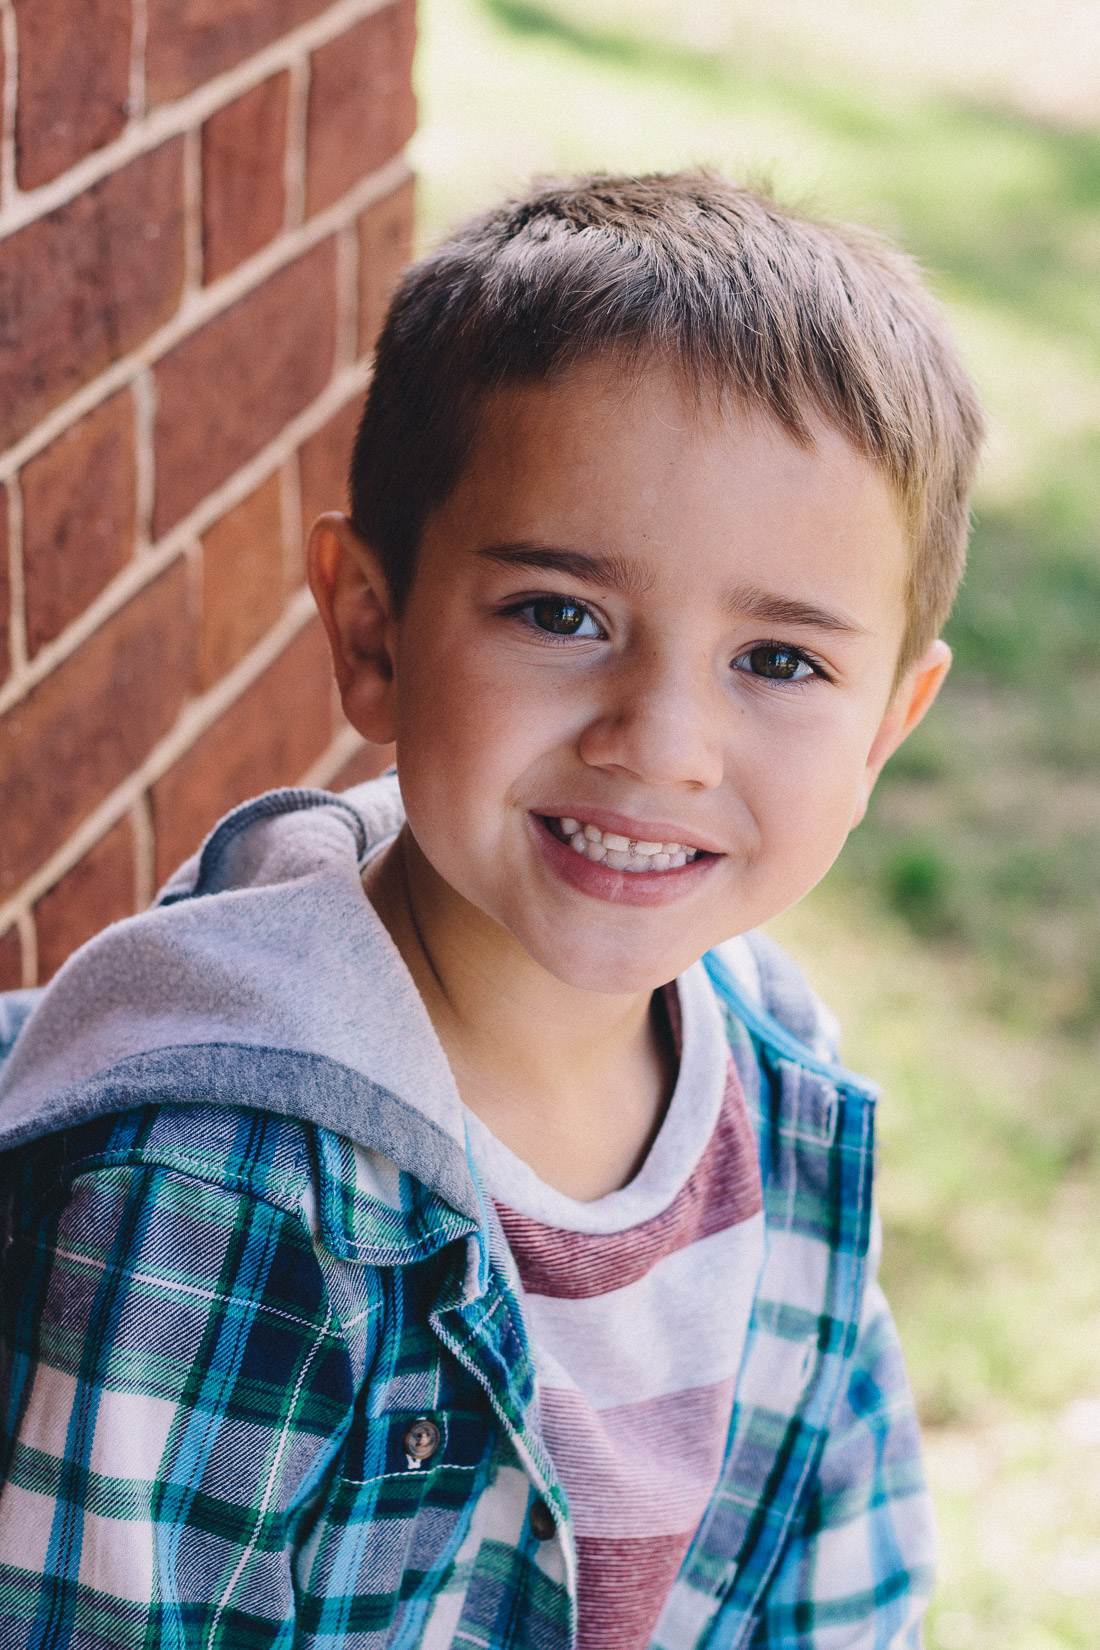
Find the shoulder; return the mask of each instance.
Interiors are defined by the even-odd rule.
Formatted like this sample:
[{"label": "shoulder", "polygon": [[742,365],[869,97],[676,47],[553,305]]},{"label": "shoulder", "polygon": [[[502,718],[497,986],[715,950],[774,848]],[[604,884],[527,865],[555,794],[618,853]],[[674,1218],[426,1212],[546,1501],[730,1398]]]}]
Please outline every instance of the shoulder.
[{"label": "shoulder", "polygon": [[712,954],[725,966],[745,1000],[773,1020],[807,1049],[816,1060],[829,1064],[837,1064],[841,1024],[809,985],[799,965],[773,940],[761,931],[755,930],[718,945]]},{"label": "shoulder", "polygon": [[149,1104],[82,1123],[38,1140],[11,1153],[10,1170],[33,1201],[52,1192],[54,1201],[77,1181],[104,1174],[171,1174],[200,1182],[217,1192],[267,1203],[309,1224],[316,1201],[316,1166],[315,1131],[310,1125],[266,1111],[222,1105],[224,1104]]}]

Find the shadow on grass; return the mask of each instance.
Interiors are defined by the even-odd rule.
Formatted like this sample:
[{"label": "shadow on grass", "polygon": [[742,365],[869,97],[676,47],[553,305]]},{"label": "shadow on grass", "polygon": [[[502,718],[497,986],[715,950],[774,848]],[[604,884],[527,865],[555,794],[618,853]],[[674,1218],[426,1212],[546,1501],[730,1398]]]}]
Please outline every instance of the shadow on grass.
[{"label": "shadow on grass", "polygon": [[1100,133],[1062,129],[1013,111],[940,96],[916,100],[828,79],[742,70],[729,56],[584,22],[542,0],[479,0],[484,12],[511,34],[543,40],[597,63],[677,83],[709,99],[766,101],[814,122],[839,143],[862,148],[879,176],[878,190],[899,211],[904,237],[931,266],[946,271],[959,286],[1089,341],[1100,362],[1100,308],[1095,299],[1095,221],[1100,198]]}]

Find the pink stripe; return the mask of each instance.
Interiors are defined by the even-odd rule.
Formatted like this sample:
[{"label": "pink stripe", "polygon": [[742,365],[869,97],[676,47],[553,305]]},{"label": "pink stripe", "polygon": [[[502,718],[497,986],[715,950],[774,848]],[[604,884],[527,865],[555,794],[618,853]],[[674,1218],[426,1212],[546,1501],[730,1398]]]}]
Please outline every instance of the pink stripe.
[{"label": "pink stripe", "polygon": [[581,1537],[577,1540],[579,1611],[578,1650],[646,1650],[692,1537],[688,1534],[668,1537],[641,1539],[615,1539],[603,1537]]},{"label": "pink stripe", "polygon": [[665,1395],[644,1402],[596,1411],[577,1390],[541,1388],[540,1411],[545,1440],[566,1490],[578,1534],[654,1537],[693,1532],[704,1512],[719,1476],[732,1406],[735,1371],[727,1381]]},{"label": "pink stripe", "polygon": [[591,1298],[636,1282],[666,1255],[754,1216],[763,1204],[755,1136],[733,1060],[729,1061],[724,1099],[716,1127],[698,1165],[670,1206],[652,1219],[623,1232],[592,1235],[548,1227],[500,1203],[496,1206],[526,1292],[568,1299]]}]

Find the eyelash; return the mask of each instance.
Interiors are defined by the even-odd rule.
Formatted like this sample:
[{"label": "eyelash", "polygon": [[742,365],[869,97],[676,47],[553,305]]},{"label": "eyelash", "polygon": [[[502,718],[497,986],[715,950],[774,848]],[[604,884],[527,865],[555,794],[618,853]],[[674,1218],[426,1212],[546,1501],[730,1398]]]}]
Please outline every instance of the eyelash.
[{"label": "eyelash", "polygon": [[[554,633],[534,623],[527,611],[542,602],[574,607],[592,620],[606,637],[606,631],[589,604],[577,598],[550,591],[533,593],[511,602],[501,610],[502,616],[522,619],[525,625],[537,634],[542,642],[554,645],[566,645],[575,640],[575,636]],[[788,689],[804,688],[815,678],[831,683],[833,677],[817,657],[802,647],[769,638],[756,641],[740,651],[731,662],[731,669],[736,662],[756,652],[769,650],[788,653],[809,666],[812,675],[794,681],[775,677],[771,678],[751,672],[743,672],[759,682],[766,682]],[[589,641],[596,638],[579,638]]]},{"label": "eyelash", "polygon": [[819,659],[803,647],[769,638],[757,641],[740,651],[731,662],[731,669],[739,660],[747,658],[757,652],[770,651],[786,653],[808,666],[812,674],[799,679],[785,679],[778,677],[769,677],[749,671],[738,673],[751,676],[754,680],[776,685],[788,689],[804,688],[815,678],[831,683],[835,679]]},{"label": "eyelash", "polygon": [[[552,632],[536,624],[528,615],[528,610],[543,602],[561,606],[573,606],[596,624],[605,640],[607,634],[606,629],[589,604],[577,598],[550,591],[539,591],[513,601],[500,610],[503,617],[519,619],[544,642],[554,645],[566,645],[576,640],[575,636]],[[580,641],[595,640],[596,638],[581,637]]]}]

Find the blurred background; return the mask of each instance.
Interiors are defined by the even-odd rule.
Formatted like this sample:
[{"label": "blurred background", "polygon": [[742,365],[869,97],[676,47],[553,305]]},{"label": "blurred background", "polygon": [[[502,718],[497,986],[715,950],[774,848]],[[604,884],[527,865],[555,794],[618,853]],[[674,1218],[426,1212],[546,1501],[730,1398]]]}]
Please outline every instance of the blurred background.
[{"label": "blurred background", "polygon": [[991,417],[992,434],[979,488],[970,572],[947,633],[957,661],[939,705],[887,770],[869,816],[818,893],[773,926],[844,1021],[846,1060],[883,1081],[881,1202],[886,1227],[885,1282],[899,1319],[925,1426],[943,1537],[943,1576],[928,1640],[945,1650],[1097,1650],[1100,1634],[1100,7],[1091,0],[494,0],[419,0],[419,130],[409,152],[419,176],[418,240],[426,245],[457,217],[542,170],[661,168],[708,161],[738,178],[769,179],[783,198],[879,228],[917,255],[948,310]]},{"label": "blurred background", "polygon": [[44,980],[94,931],[140,907],[226,808],[270,784],[351,784],[389,759],[362,747],[332,696],[326,651],[303,584],[302,530],[319,510],[343,504],[343,472],[386,293],[408,250],[536,172],[712,164],[819,212],[874,225],[916,254],[950,314],[992,419],[969,575],[948,631],[957,663],[938,706],[886,771],[870,814],[819,891],[773,926],[844,1021],[846,1060],[880,1080],[885,1273],[917,1392],[943,1534],[942,1582],[928,1631],[931,1650],[1100,1650],[1100,0],[418,0],[399,0],[0,0],[0,987]]}]

